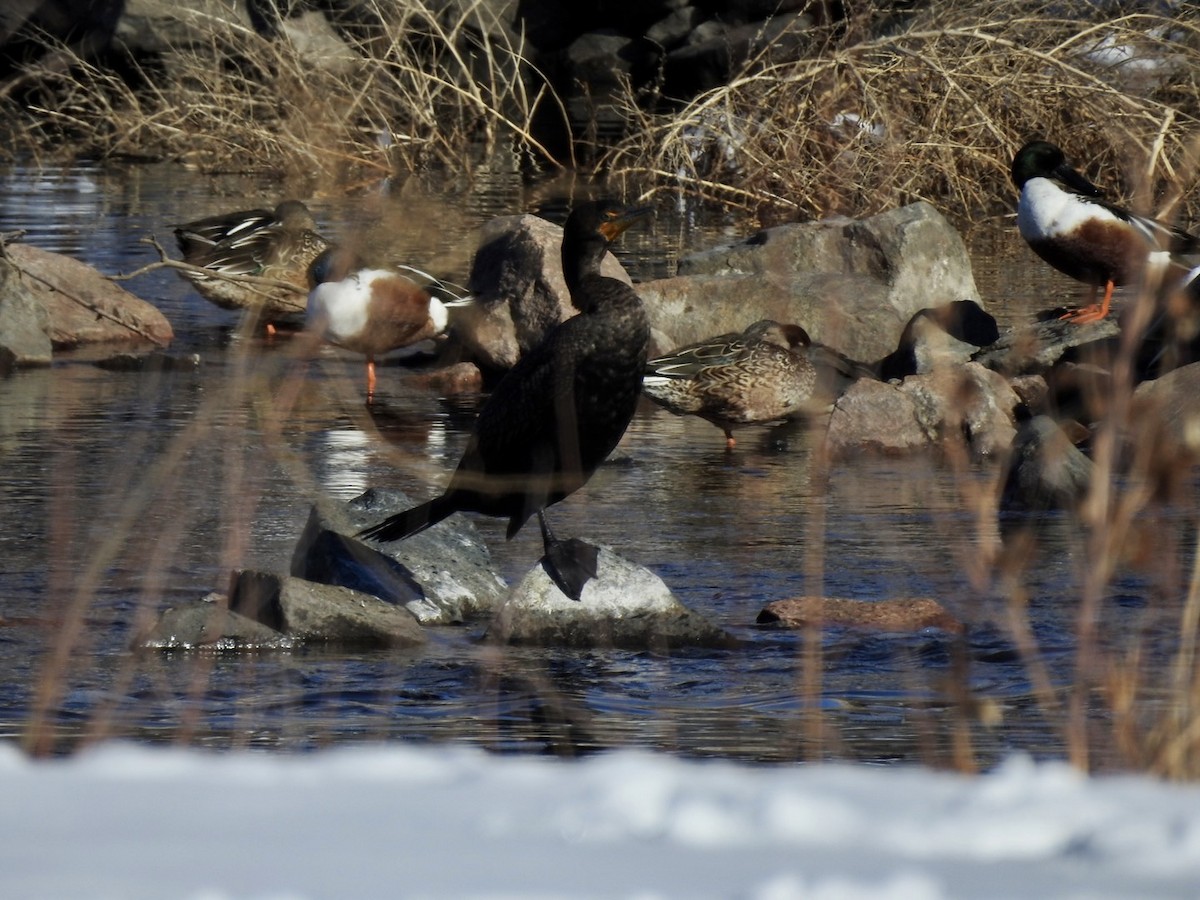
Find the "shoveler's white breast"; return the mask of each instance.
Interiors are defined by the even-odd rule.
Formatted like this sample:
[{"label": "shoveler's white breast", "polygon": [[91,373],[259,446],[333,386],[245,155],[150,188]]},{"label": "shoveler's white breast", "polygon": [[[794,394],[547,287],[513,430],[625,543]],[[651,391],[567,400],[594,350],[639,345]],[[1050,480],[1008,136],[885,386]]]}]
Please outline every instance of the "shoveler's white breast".
[{"label": "shoveler's white breast", "polygon": [[1055,239],[1071,233],[1088,221],[1110,221],[1120,223],[1120,219],[1104,206],[1091,202],[1086,198],[1063,189],[1052,179],[1037,177],[1028,180],[1022,188],[1018,205],[1017,220],[1019,232],[1026,241],[1035,242]]},{"label": "shoveler's white breast", "polygon": [[326,282],[316,285],[309,294],[306,317],[311,327],[320,327],[325,337],[335,342],[351,338],[364,332],[367,327],[372,284],[376,279],[395,277],[390,271],[374,269],[363,269],[337,282]]}]

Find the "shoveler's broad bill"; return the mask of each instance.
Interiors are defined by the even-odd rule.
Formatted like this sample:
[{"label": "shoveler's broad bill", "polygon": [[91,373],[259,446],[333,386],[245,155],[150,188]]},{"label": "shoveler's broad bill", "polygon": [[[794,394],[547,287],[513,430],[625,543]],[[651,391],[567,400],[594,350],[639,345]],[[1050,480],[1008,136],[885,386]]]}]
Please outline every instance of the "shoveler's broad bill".
[{"label": "shoveler's broad bill", "polygon": [[331,247],[322,252],[313,262],[308,271],[310,290],[306,312],[306,326],[321,335],[325,341],[366,356],[367,400],[372,401],[377,383],[375,365],[377,358],[392,351],[410,347],[441,335],[446,330],[449,320],[448,308],[471,303],[470,297],[456,291],[447,283],[411,267],[394,268],[368,268],[354,252],[344,247]]},{"label": "shoveler's broad bill", "polygon": [[[1153,219],[1137,215],[1105,199],[1103,191],[1068,164],[1061,148],[1040,139],[1023,146],[1012,159],[1011,176],[1020,193],[1017,218],[1019,233],[1043,260],[1070,277],[1092,286],[1089,305],[1061,317],[1076,323],[1100,321],[1109,313],[1114,287],[1137,281],[1152,253],[1190,253],[1200,249],[1200,239],[1178,228]],[[1095,296],[1102,285],[1105,294],[1098,304]]]},{"label": "shoveler's broad bill", "polygon": [[330,245],[316,230],[316,224],[308,208],[301,201],[289,200],[281,203],[273,210],[255,209],[222,214],[179,225],[173,232],[185,262],[225,276],[255,276],[284,282],[292,287],[274,287],[187,271],[180,272],[206,299],[226,309],[255,309],[269,324],[272,320],[304,314],[308,270],[315,258]]},{"label": "shoveler's broad bill", "polygon": [[650,215],[649,208],[627,208],[604,200],[577,205],[564,225],[561,252],[563,272],[571,300],[580,313],[558,324],[506,374],[481,408],[465,453],[444,494],[362,531],[361,536],[384,541],[399,540],[426,529],[459,510],[509,518],[507,537],[511,538],[534,513],[539,516],[545,549],[544,568],[566,596],[578,601],[588,580],[597,574],[598,548],[579,540],[557,540],[549,530],[543,510],[580,489],[619,442],[636,410],[650,339],[650,323],[639,296],[627,283],[600,274],[600,265],[611,243],[632,224]]}]

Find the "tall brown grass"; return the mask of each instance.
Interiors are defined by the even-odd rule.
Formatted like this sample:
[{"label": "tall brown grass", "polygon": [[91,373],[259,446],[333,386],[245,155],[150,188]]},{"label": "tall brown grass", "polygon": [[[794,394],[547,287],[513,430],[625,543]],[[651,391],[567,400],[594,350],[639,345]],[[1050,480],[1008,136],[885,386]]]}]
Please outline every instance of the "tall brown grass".
[{"label": "tall brown grass", "polygon": [[[835,213],[863,215],[923,198],[961,219],[1012,209],[1008,165],[1017,147],[1035,135],[1059,144],[1087,172],[1122,176],[1125,190],[1141,190],[1141,204],[1171,214],[1171,205],[1182,196],[1193,215],[1200,173],[1186,150],[1200,127],[1200,19],[1181,6],[1177,16],[1136,13],[1112,17],[1109,5],[1073,2],[1050,4],[1012,0],[986,5],[934,1],[900,27],[885,28],[867,17],[812,32],[811,54],[796,61],[770,64],[754,59],[729,84],[695,98],[676,111],[654,116],[626,103],[634,128],[605,160],[615,176],[709,198],[746,209],[766,219],[819,217]],[[1177,193],[1163,198],[1169,184]]]},{"label": "tall brown grass", "polygon": [[324,28],[326,51],[312,51],[291,20],[279,38],[266,38],[237,18],[180,7],[175,13],[191,38],[181,38],[153,63],[132,62],[133,78],[78,58],[65,47],[50,47],[49,62],[26,71],[0,95],[11,130],[9,147],[42,158],[64,155],[178,160],[206,171],[264,172],[350,180],[361,174],[413,170],[434,163],[460,167],[472,150],[504,142],[547,163],[551,157],[534,136],[530,124],[541,103],[555,115],[555,103],[537,71],[526,60],[523,38],[495,22],[491,6],[478,1],[440,12],[424,0],[373,1],[366,6],[380,27],[341,34],[341,48],[315,13],[303,21]]}]

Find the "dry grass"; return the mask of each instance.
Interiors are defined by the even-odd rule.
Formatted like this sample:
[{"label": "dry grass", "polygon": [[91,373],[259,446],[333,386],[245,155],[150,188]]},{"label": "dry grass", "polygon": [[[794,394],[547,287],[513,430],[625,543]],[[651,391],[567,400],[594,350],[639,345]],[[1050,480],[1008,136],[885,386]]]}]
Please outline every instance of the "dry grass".
[{"label": "dry grass", "polygon": [[[1079,3],[1036,4],[1014,0],[999,6],[936,2],[900,32],[862,37],[870,23],[852,23],[844,32],[815,32],[812,56],[791,63],[750,66],[728,85],[696,98],[675,114],[652,116],[629,111],[638,121],[631,135],[608,155],[607,164],[616,176],[700,195],[745,208],[765,218],[806,218],[838,213],[864,215],[923,198],[961,219],[1012,207],[1008,164],[1017,148],[1034,135],[1058,142],[1083,169],[1110,179],[1122,172],[1126,191],[1143,190],[1142,204],[1159,208],[1194,192],[1199,177],[1189,144],[1200,128],[1200,18],[1133,14],[1111,19],[1108,6]],[[1120,46],[1136,47],[1138,56],[1120,65],[1099,65],[1097,53],[1111,59]],[[1163,61],[1167,68],[1148,74],[1137,67],[1148,58]],[[1167,183],[1178,188],[1178,195],[1160,197]]]},{"label": "dry grass", "polygon": [[[464,5],[458,15],[437,13],[421,0],[374,0],[366,9],[380,27],[355,30],[339,48],[314,56],[292,20],[279,40],[265,39],[244,23],[182,7],[177,14],[192,38],[171,47],[165,56],[170,75],[145,66],[128,79],[79,59],[64,48],[0,93],[8,105],[5,118],[15,126],[8,147],[41,158],[58,154],[179,160],[210,172],[266,172],[350,181],[363,174],[414,170],[433,162],[460,167],[471,150],[505,141],[545,162],[550,158],[529,129],[537,105],[548,100],[539,76],[525,60],[522,39],[499,28],[482,2]],[[323,20],[312,14],[304,21],[310,30]]]}]

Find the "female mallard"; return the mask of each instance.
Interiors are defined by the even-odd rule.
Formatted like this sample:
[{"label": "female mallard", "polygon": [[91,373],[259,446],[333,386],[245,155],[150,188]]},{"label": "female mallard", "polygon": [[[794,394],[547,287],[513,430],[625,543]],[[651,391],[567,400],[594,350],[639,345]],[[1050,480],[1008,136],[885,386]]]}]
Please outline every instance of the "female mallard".
[{"label": "female mallard", "polygon": [[[733,428],[766,423],[826,409],[839,392],[818,390],[824,378],[808,352],[812,342],[803,327],[762,319],[740,333],[724,334],[676,349],[668,355],[648,361],[643,379],[643,392],[658,404],[679,415],[690,414],[704,418],[724,431],[728,448],[734,448]],[[829,351],[827,369],[837,357]]]},{"label": "female mallard", "polygon": [[192,271],[181,272],[205,298],[226,309],[256,309],[267,322],[280,318],[304,313],[308,269],[316,257],[330,245],[316,230],[316,224],[307,207],[301,201],[289,200],[278,205],[274,211],[259,209],[241,211],[209,217],[178,226],[174,233],[185,262],[227,276],[252,276],[284,282],[292,287],[266,285],[212,276]]}]

